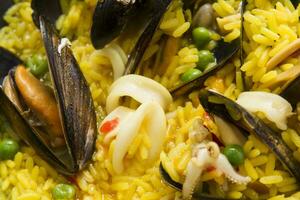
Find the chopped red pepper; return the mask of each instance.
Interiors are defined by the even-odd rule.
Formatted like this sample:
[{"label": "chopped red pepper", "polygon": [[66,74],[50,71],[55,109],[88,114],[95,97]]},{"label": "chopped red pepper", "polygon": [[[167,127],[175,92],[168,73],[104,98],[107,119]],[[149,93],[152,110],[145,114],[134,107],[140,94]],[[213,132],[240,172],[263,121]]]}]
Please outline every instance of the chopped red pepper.
[{"label": "chopped red pepper", "polygon": [[67,177],[66,177],[68,181],[72,184],[77,186],[78,188],[79,186],[77,182],[76,176],[69,176]]},{"label": "chopped red pepper", "polygon": [[207,120],[212,120],[211,116],[206,112],[204,114],[204,118]]},{"label": "chopped red pepper", "polygon": [[216,169],[214,166],[208,166],[206,169],[207,173],[208,172],[212,171]]},{"label": "chopped red pepper", "polygon": [[117,126],[119,122],[119,118],[115,118],[111,120],[109,120],[104,123],[103,124],[100,128],[101,129],[99,129],[101,133],[107,133],[111,131]]}]

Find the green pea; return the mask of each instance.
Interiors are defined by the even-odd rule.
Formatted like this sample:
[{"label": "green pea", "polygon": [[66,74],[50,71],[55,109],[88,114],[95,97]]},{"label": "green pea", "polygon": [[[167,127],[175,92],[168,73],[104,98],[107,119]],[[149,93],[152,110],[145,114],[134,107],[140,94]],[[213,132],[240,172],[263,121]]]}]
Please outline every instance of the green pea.
[{"label": "green pea", "polygon": [[10,139],[3,139],[0,143],[0,159],[3,160],[7,160],[11,159],[12,160],[17,152],[18,152],[19,148],[19,147],[18,143],[14,140]]},{"label": "green pea", "polygon": [[187,82],[194,79],[195,78],[202,74],[202,72],[198,69],[193,68],[188,70],[183,74],[181,75],[181,79],[183,82]]},{"label": "green pea", "polygon": [[54,200],[71,200],[75,198],[75,192],[76,194],[75,188],[74,186],[67,184],[59,184],[55,186],[52,191],[52,196]]},{"label": "green pea", "polygon": [[198,27],[196,28],[192,31],[192,33],[193,39],[195,43],[198,48],[203,48],[211,39],[211,32],[207,29],[203,27]]},{"label": "green pea", "polygon": [[26,65],[30,70],[30,71],[34,76],[38,77],[42,77],[48,70],[48,66],[47,59],[40,55],[34,55],[28,59],[26,63]]},{"label": "green pea", "polygon": [[243,149],[240,145],[234,144],[226,146],[223,150],[223,153],[227,158],[229,161],[233,166],[237,166],[243,164],[244,162],[244,154]]},{"label": "green pea", "polygon": [[209,64],[215,62],[215,58],[213,54],[213,53],[209,52],[211,51],[206,50],[202,50],[198,52],[198,59],[197,68],[202,71],[203,71],[207,68]]}]

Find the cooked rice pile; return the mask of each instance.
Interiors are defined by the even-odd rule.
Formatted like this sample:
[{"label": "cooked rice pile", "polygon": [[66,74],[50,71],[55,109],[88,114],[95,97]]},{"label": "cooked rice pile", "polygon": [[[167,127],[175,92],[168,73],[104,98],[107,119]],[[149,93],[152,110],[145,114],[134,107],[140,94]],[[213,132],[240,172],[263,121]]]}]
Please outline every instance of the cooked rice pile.
[{"label": "cooked rice pile", "polygon": [[[19,152],[15,156],[13,160],[1,161],[0,164],[0,199],[3,200],[9,199],[16,200],[16,199],[21,200],[48,200],[52,199],[51,192],[52,188],[59,182],[66,182],[66,180],[62,177],[51,167],[47,163],[37,156],[33,149],[29,147],[23,146]],[[4,116],[0,115],[0,125],[1,139],[7,137],[11,134],[14,134]]]},{"label": "cooked rice pile", "polygon": [[[176,0],[171,5],[169,9],[164,16],[158,32],[154,37],[144,56],[144,62],[142,65],[143,71],[141,73],[156,80],[166,87],[171,88],[181,83],[180,77],[183,73],[192,68],[196,68],[198,60],[198,51],[195,45],[187,45],[185,39],[178,38],[188,31],[187,27],[191,27],[191,13],[190,9],[182,10],[182,1]],[[217,22],[225,41],[229,42],[239,37],[240,35],[241,17],[239,13],[238,13],[240,2],[239,0],[236,1],[232,0],[228,1],[220,0],[213,4],[213,8],[217,15]],[[211,51],[216,45],[216,41],[220,39],[220,35],[215,32],[212,32],[212,39],[206,48]],[[167,42],[160,40],[164,34],[168,36]],[[234,79],[234,74],[231,74],[232,80]],[[164,48],[159,49],[159,46],[163,46]]]},{"label": "cooked rice pile", "polygon": [[[269,1],[263,0],[261,1],[250,1],[247,6],[248,10],[244,15],[244,27],[246,39],[242,44],[247,55],[245,62],[241,68],[241,70],[245,72],[246,76],[250,77],[254,84],[252,89],[272,91],[278,92],[283,83],[286,79],[281,80],[283,73],[295,67],[299,62],[297,56],[293,56],[278,65],[273,66],[268,64],[269,59],[276,55],[281,49],[297,39],[300,34],[299,12],[300,6],[296,10],[293,6],[290,1],[280,1],[272,3]],[[294,71],[289,75],[294,75]]]},{"label": "cooked rice pile", "polygon": [[[266,90],[271,86],[276,85],[270,89],[277,91],[280,86],[273,83],[277,76],[281,73],[294,67],[298,62],[298,58],[291,58],[271,69],[266,68],[267,61],[278,52],[281,47],[298,38],[300,31],[300,25],[298,20],[300,9],[294,10],[289,0],[285,0],[274,4],[267,0],[257,1],[249,0],[247,7],[248,11],[244,14],[246,38],[244,42],[244,49],[246,53],[246,61],[242,67],[238,56],[234,57],[223,69],[206,81],[205,85],[218,91],[233,99],[237,97],[244,89],[241,79],[242,71],[254,82],[253,89]],[[145,162],[147,145],[147,134],[141,133],[130,149],[134,151],[131,158],[126,160],[124,173],[117,175],[112,171],[111,156],[114,147],[113,143],[109,146],[103,146],[101,136],[97,139],[96,148],[92,163],[75,177],[80,191],[79,197],[85,200],[100,199],[141,199],[145,200],[166,199],[180,199],[180,193],[166,186],[161,180],[158,169],[159,161],[151,165]],[[239,173],[250,176],[253,180],[248,186],[238,185],[227,182],[223,175],[215,171],[205,172],[202,178],[209,186],[209,190],[216,194],[230,198],[239,199],[244,196],[253,199],[289,200],[300,199],[299,188],[294,177],[290,176],[273,154],[254,136],[250,135],[244,146],[246,157],[245,163],[238,168]],[[160,82],[169,89],[178,83],[178,77],[187,69],[196,67],[197,59],[195,46],[183,46],[180,38],[191,26],[191,11],[182,9],[182,1],[174,0],[170,10],[166,13],[162,22],[143,58],[143,69],[142,73]],[[62,35],[74,38],[72,42],[72,49],[79,64],[89,84],[95,104],[99,121],[104,117],[105,113],[100,106],[104,106],[109,87],[113,81],[111,61],[98,50],[94,49],[89,38],[89,31],[91,24],[92,14],[97,1],[93,0],[72,1],[68,9],[58,20],[56,25]],[[30,147],[23,147],[13,160],[0,162],[0,199],[17,199],[22,200],[51,199],[51,190],[55,184],[66,181],[37,156]],[[197,98],[197,93],[193,93],[189,95],[190,102],[184,103],[185,99],[179,99],[170,106],[169,110],[174,112],[168,120],[169,128],[163,151],[160,156],[168,171],[175,180],[181,180],[185,167],[191,156],[187,135],[189,128],[196,117],[203,117],[205,113]],[[45,54],[39,32],[32,23],[30,5],[29,1],[22,1],[11,8],[7,13],[5,18],[9,25],[0,30],[0,45],[11,50],[25,60],[33,54]],[[231,0],[219,0],[213,6],[219,17],[217,21],[223,32],[228,42],[240,36],[240,24],[237,12],[239,1]],[[300,137],[292,128],[282,133],[283,140],[294,150],[294,156],[300,160]],[[161,63],[157,55],[161,52],[162,38],[166,38],[164,59]],[[212,122],[208,120],[209,126],[218,135],[218,131]],[[221,190],[221,184],[228,184],[225,192]],[[1,126],[7,126],[5,121],[1,120]],[[7,133],[6,129],[1,128],[2,133]],[[289,197],[281,193],[294,194]],[[214,35],[216,41],[220,36]]]}]

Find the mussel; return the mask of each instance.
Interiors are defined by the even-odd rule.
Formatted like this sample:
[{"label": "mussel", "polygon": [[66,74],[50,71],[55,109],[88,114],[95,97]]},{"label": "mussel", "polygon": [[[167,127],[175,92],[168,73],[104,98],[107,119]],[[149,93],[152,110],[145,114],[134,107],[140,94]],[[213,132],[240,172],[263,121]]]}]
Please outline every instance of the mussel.
[{"label": "mussel", "polygon": [[10,70],[3,84],[3,90],[0,90],[0,99],[1,109],[10,122],[16,134],[28,144],[32,146],[38,154],[61,173],[67,175],[72,175],[84,167],[91,158],[94,150],[96,135],[96,118],[93,103],[88,85],[72,53],[71,49],[67,46],[62,47],[60,52],[57,51],[61,41],[52,24],[42,16],[39,16],[39,23],[48,59],[50,75],[51,75],[53,89],[48,88],[32,75],[22,66],[18,66]]},{"label": "mussel", "polygon": [[128,61],[126,65],[126,69],[125,74],[130,74],[135,72],[141,61],[143,57],[145,51],[151,41],[152,37],[157,29],[163,15],[166,11],[171,2],[171,0],[166,0],[162,1],[154,1],[151,5],[153,6],[152,9],[148,9],[148,13],[151,13],[149,22],[141,35],[138,40],[129,57]]},{"label": "mussel", "polygon": [[[174,96],[180,96],[188,93],[195,89],[199,88],[203,88],[205,80],[209,77],[213,75],[224,66],[227,61],[231,58],[240,50],[241,55],[242,55],[242,51],[241,47],[242,41],[242,30],[241,33],[240,37],[230,42],[230,43],[226,42],[222,39],[218,41],[216,46],[213,51],[214,56],[216,61],[214,66],[210,67],[209,69],[205,71],[197,77],[190,81],[185,83],[183,83],[170,89],[171,94]],[[246,2],[242,0],[241,2],[240,9],[240,13],[242,17],[245,7]],[[200,11],[203,6],[207,6],[206,1],[202,2],[201,3],[202,7],[199,8]],[[241,31],[243,26],[242,27],[243,20],[241,20]],[[202,24],[203,26],[207,26],[206,25],[203,21]],[[211,22],[210,25],[211,27],[213,22]]]},{"label": "mussel", "polygon": [[91,32],[91,39],[95,48],[102,48],[109,43],[119,37],[126,36],[127,40],[129,38],[134,41],[134,45],[128,53],[129,57],[126,67],[125,74],[129,74],[134,73],[142,58],[163,15],[171,2],[171,0],[165,0],[161,1],[157,0],[124,1],[123,1],[106,0],[98,2],[94,14]]},{"label": "mussel", "polygon": [[56,21],[62,13],[61,1],[54,0],[32,0],[31,3],[31,7],[33,11],[32,16],[32,18],[37,28],[39,28],[40,27],[39,22],[39,16],[43,16],[47,18],[52,24],[55,24]]},{"label": "mussel", "polygon": [[91,39],[93,44],[95,48],[100,49],[120,35],[123,30],[128,22],[130,17],[136,13],[141,5],[141,1],[130,1],[132,0],[126,1],[105,0],[103,1],[98,1],[95,10],[93,18],[93,22],[91,30]]},{"label": "mussel", "polygon": [[191,82],[184,83],[171,89],[170,91],[172,95],[176,97],[184,95],[198,88],[202,88],[204,85],[205,80],[209,77],[213,75],[222,68],[225,64],[235,53],[239,51],[240,47],[240,39],[237,39],[229,43],[225,42],[222,40],[218,41],[216,48],[213,51],[214,54],[216,59],[216,65],[215,65],[206,71],[204,72],[198,77],[190,81]]},{"label": "mussel", "polygon": [[[250,113],[244,108],[238,104],[234,101],[218,93],[211,90],[206,90],[204,89],[199,92],[199,98],[202,106],[204,107],[205,111],[211,115],[215,115],[233,124],[242,130],[242,134],[246,136],[251,133],[258,137],[265,144],[269,147],[282,163],[297,180],[300,181],[300,173],[298,169],[300,164],[294,157],[292,151],[282,139],[279,133],[269,126],[262,120]],[[165,183],[170,186],[177,190],[182,190],[183,185],[173,180],[164,168],[162,164],[160,164],[160,173]],[[215,197],[210,194],[207,194],[200,191],[195,190],[193,193],[193,198],[214,199],[223,199],[219,197]]]},{"label": "mussel", "polygon": [[205,109],[208,113],[212,113],[220,117],[229,121],[246,132],[247,133],[252,133],[256,136],[271,149],[278,158],[287,168],[294,177],[300,182],[300,173],[298,167],[300,166],[298,161],[294,158],[292,150],[287,146],[278,133],[267,125],[267,124],[257,117],[250,113],[240,105],[228,98],[222,95],[211,90],[202,90],[199,96],[201,103]]}]

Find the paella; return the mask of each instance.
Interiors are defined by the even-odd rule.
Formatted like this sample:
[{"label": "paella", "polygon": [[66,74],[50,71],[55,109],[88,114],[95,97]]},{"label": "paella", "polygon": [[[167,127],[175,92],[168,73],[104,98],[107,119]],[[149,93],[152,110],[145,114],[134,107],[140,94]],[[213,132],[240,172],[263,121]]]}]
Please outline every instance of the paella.
[{"label": "paella", "polygon": [[300,200],[300,55],[300,3],[295,0],[86,0],[2,0],[0,6],[0,199],[25,200],[73,200],[77,199],[88,200],[106,199],[177,200],[201,199],[205,200],[238,199]]}]

